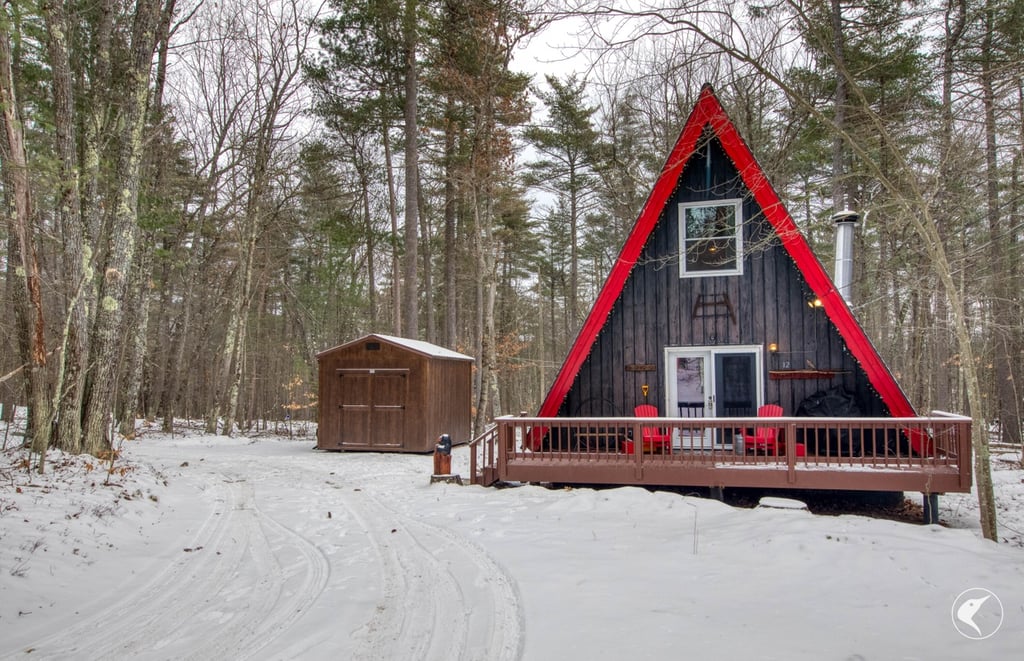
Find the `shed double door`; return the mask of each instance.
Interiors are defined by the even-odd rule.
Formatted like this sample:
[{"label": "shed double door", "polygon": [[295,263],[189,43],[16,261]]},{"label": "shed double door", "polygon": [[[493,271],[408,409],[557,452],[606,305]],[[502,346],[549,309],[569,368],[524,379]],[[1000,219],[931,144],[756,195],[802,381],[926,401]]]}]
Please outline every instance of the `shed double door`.
[{"label": "shed double door", "polygon": [[340,383],[340,446],[385,448],[403,445],[409,369],[338,369],[337,373]]}]

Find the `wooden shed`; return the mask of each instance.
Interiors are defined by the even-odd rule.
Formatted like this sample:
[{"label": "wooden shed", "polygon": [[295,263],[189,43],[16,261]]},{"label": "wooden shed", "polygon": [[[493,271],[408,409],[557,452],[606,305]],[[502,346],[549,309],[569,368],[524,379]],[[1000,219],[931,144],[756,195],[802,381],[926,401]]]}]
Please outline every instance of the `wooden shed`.
[{"label": "wooden shed", "polygon": [[319,380],[318,448],[326,450],[360,450],[406,452],[428,452],[433,450],[440,434],[449,434],[454,444],[468,443],[471,429],[471,382],[472,358],[427,342],[377,334],[371,334],[318,354]]}]

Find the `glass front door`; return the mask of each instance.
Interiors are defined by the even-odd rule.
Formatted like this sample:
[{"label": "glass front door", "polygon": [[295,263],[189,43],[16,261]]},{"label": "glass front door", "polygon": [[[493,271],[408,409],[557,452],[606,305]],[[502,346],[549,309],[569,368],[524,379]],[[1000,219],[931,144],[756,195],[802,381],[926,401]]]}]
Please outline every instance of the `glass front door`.
[{"label": "glass front door", "polygon": [[[671,417],[673,410],[679,418],[725,417],[754,416],[762,399],[761,366],[761,346],[666,348],[667,395],[666,410]],[[732,434],[729,430],[716,434],[715,430],[695,427],[675,432],[673,442],[675,449],[700,449],[732,445]]]}]

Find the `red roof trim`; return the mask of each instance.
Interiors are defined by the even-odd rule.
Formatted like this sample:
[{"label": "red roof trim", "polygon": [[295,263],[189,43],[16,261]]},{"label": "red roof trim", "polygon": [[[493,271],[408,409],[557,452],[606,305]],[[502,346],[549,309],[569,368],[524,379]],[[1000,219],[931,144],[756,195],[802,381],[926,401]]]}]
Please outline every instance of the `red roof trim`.
[{"label": "red roof trim", "polygon": [[710,86],[706,84],[625,244],[538,413],[539,417],[554,417],[561,406],[608,316],[677,183],[683,168],[693,154],[704,128],[709,125],[779,237],[784,248],[793,260],[816,296],[821,299],[825,311],[894,417],[911,417],[916,413],[795,224],[757,162],[722,107]]}]

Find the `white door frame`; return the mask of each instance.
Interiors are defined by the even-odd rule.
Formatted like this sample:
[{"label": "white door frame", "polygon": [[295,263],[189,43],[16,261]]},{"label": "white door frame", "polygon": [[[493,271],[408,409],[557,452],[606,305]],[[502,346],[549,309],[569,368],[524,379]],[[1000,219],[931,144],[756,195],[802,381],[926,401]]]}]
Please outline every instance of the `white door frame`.
[{"label": "white door frame", "polygon": [[[704,417],[717,417],[715,358],[718,354],[752,354],[755,360],[755,407],[762,406],[764,399],[763,345],[715,345],[703,346],[664,347],[666,413],[673,412],[669,417],[678,417],[678,401],[677,358],[703,358],[705,363],[703,390],[704,402]],[[676,429],[673,434],[673,445],[675,449],[710,448],[714,443],[714,437],[709,428],[703,435],[698,434],[696,438]]]}]

